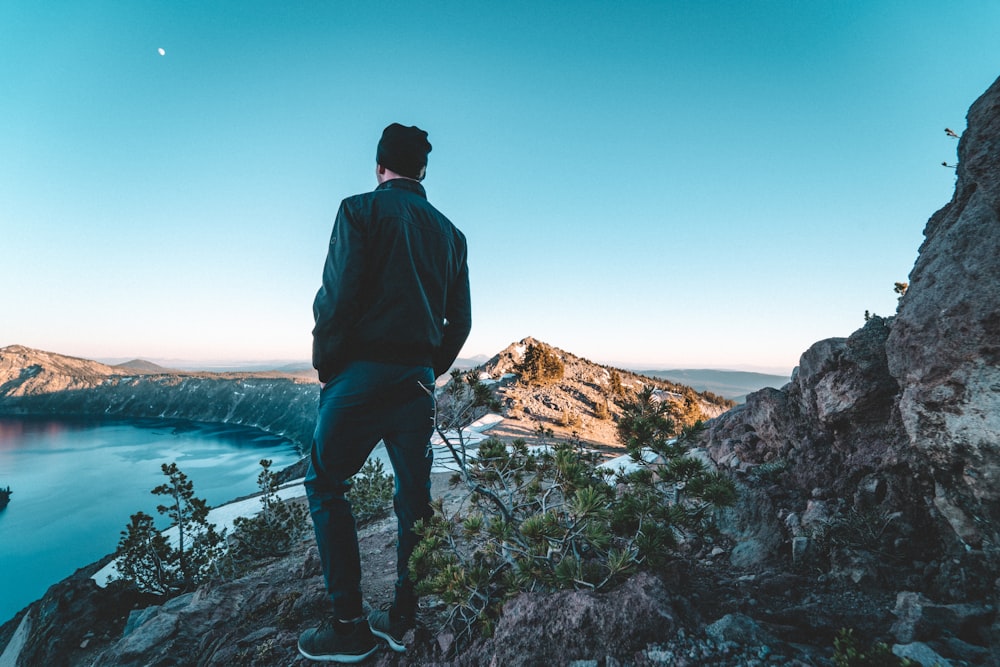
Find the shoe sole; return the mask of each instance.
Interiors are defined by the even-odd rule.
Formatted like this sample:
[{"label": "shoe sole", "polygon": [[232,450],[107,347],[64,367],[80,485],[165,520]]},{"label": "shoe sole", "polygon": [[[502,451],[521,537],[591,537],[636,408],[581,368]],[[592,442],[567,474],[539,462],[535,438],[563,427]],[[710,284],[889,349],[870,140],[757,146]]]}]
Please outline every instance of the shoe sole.
[{"label": "shoe sole", "polygon": [[344,664],[353,664],[362,662],[375,653],[377,649],[377,645],[367,652],[363,654],[356,655],[338,654],[312,655],[300,646],[302,645],[297,645],[298,651],[305,657],[311,660],[323,662],[334,662]]},{"label": "shoe sole", "polygon": [[372,634],[385,640],[390,648],[394,651],[400,653],[406,653],[406,646],[400,643],[389,634],[373,627],[371,627]]}]

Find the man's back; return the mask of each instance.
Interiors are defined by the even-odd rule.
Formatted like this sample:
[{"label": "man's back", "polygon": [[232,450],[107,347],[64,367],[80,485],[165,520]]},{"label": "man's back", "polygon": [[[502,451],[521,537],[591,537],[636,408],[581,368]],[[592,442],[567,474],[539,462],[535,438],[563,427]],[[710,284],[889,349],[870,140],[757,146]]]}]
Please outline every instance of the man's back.
[{"label": "man's back", "polygon": [[463,298],[468,278],[466,273],[467,251],[465,236],[426,200],[421,184],[403,179],[386,181],[376,191],[349,198],[343,203],[348,221],[361,226],[360,234],[364,236],[364,267],[361,277],[358,319],[348,344],[358,359],[405,363],[426,357],[434,365],[434,351],[440,348],[445,338],[445,319],[456,334],[468,331],[470,317],[467,300]]},{"label": "man's back", "polygon": [[375,191],[346,198],[341,204],[330,241],[322,286],[314,300],[313,364],[324,382],[350,361],[363,360],[432,367],[437,376],[447,371],[457,356],[472,326],[465,236],[427,200],[425,190],[416,179],[397,176],[380,166],[380,184]]}]

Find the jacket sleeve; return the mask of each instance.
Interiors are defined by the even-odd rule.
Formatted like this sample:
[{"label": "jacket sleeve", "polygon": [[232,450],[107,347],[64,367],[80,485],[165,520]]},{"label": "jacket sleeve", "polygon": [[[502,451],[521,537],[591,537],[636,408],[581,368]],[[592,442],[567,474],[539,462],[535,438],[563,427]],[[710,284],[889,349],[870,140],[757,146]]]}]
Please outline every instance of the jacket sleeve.
[{"label": "jacket sleeve", "polygon": [[445,315],[447,321],[441,346],[434,355],[434,370],[435,376],[441,376],[449,370],[456,359],[471,330],[471,302],[467,254],[461,260],[460,269],[448,291]]},{"label": "jacket sleeve", "polygon": [[313,305],[314,322],[312,360],[322,382],[328,381],[345,362],[351,327],[357,322],[359,297],[364,260],[364,232],[344,202],[342,202],[336,218],[330,240],[322,278],[322,285],[315,298]]}]

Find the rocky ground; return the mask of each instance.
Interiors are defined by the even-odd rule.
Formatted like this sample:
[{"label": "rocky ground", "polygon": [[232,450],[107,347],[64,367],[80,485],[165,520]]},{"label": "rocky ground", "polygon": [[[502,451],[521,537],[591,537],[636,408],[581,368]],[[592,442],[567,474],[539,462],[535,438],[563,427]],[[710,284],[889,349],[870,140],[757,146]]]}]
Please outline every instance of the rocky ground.
[{"label": "rocky ground", "polygon": [[[864,646],[878,641],[904,645],[908,651],[931,650],[949,660],[941,665],[993,665],[987,646],[993,611],[985,605],[933,605],[929,600],[897,595],[895,589],[867,579],[858,584],[812,565],[792,566],[790,554],[769,566],[732,567],[734,542],[721,536],[697,553],[681,553],[659,571],[640,573],[607,592],[565,591],[552,594],[524,594],[508,603],[492,637],[463,642],[442,626],[444,608],[424,598],[418,627],[408,638],[412,650],[404,656],[383,648],[365,664],[389,666],[560,665],[588,666],[663,665],[773,666],[831,665],[835,635],[843,628],[851,628]],[[125,589],[98,589],[89,577],[98,567],[85,568],[54,587],[29,611],[34,629],[19,664],[81,666],[222,665],[272,666],[313,664],[296,653],[297,636],[303,629],[316,625],[328,610],[317,551],[308,535],[285,557],[262,561],[257,569],[242,578],[205,585],[194,592],[166,602]],[[389,516],[360,529],[366,602],[376,608],[391,601],[395,570],[395,520]],[[464,496],[438,474],[433,492],[454,509]],[[0,644],[14,632],[14,622],[0,629]]]},{"label": "rocky ground", "polygon": [[[429,600],[421,613],[421,624],[410,638],[414,649],[405,657],[383,649],[370,662],[377,665],[556,665],[581,660],[596,664],[754,664],[824,664],[831,651],[833,634],[841,627],[853,627],[869,638],[885,633],[893,600],[884,594],[840,588],[804,573],[733,572],[727,565],[722,548],[712,557],[679,559],[664,571],[637,576],[618,589],[597,595],[572,590],[553,597],[527,596],[511,602],[494,637],[461,648],[449,633],[438,631],[443,612]],[[54,586],[32,611],[35,627],[49,630],[34,633],[21,664],[70,665],[307,665],[295,650],[298,632],[319,622],[328,610],[316,548],[307,537],[286,557],[263,562],[256,571],[240,579],[203,586],[198,591],[167,602],[125,590],[99,590],[89,578],[95,565]],[[376,607],[390,601],[395,572],[395,519],[387,518],[363,528],[359,537],[365,572],[364,591],[367,602]],[[459,496],[439,477],[434,492],[457,502]],[[449,656],[448,649],[463,648],[457,656]],[[706,631],[705,624],[719,621],[714,630]]]}]

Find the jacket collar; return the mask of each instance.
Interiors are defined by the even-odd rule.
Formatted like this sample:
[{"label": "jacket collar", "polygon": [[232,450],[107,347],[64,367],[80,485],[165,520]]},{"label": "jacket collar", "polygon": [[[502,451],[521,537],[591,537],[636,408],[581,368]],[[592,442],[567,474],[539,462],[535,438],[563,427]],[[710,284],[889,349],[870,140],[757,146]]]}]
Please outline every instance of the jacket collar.
[{"label": "jacket collar", "polygon": [[426,199],[426,193],[424,187],[418,182],[414,180],[403,178],[399,178],[386,181],[377,186],[376,191],[386,189],[398,189],[412,192]]}]

